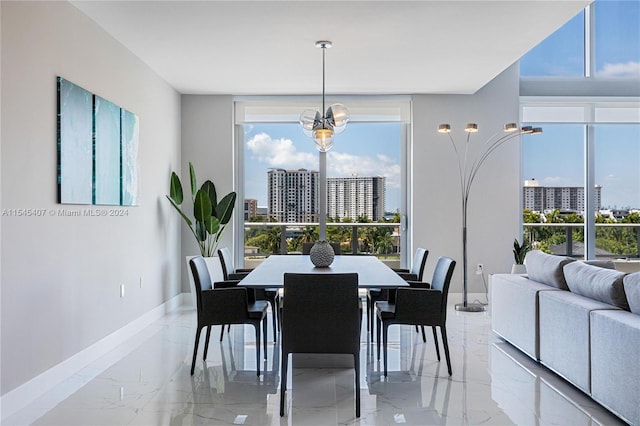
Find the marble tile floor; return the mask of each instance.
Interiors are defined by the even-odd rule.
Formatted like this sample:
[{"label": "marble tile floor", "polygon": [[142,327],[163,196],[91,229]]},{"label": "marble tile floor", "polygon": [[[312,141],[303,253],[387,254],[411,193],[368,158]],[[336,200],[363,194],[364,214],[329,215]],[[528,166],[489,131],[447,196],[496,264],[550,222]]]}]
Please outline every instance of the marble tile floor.
[{"label": "marble tile floor", "polygon": [[2,425],[150,425],[340,425],[344,424],[369,425],[617,425],[623,423],[580,391],[501,340],[490,331],[490,314],[456,312],[451,305],[447,320],[453,375],[448,376],[443,353],[442,362],[437,361],[432,334],[428,332],[426,345],[411,326],[394,326],[390,327],[389,374],[386,380],[381,374],[381,363],[375,359],[375,345],[368,343],[364,320],[361,359],[361,418],[355,419],[352,369],[320,368],[290,368],[286,414],[282,419],[279,415],[279,353],[270,333],[267,361],[261,366],[267,371],[257,379],[255,372],[255,340],[251,326],[233,326],[222,342],[218,342],[219,326],[213,330],[207,362],[203,362],[200,352],[194,376],[189,374],[195,329],[195,311],[189,307],[182,307],[166,315],[133,338],[4,421]]}]

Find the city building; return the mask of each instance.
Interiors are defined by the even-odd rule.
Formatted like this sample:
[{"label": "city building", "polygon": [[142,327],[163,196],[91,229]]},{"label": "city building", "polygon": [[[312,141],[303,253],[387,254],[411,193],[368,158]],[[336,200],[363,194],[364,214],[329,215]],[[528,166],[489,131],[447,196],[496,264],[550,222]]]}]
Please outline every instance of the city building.
[{"label": "city building", "polygon": [[[563,187],[541,186],[537,180],[534,179],[530,180],[526,180],[523,187],[523,209],[539,212],[543,212],[546,210],[555,210],[570,211],[583,214],[585,210],[585,194],[584,187]],[[601,206],[601,186],[595,185],[594,189],[595,201],[594,211],[600,210]]]},{"label": "city building", "polygon": [[246,221],[251,219],[257,216],[257,212],[258,208],[257,203],[259,202],[255,199],[244,199],[244,220]]},{"label": "city building", "polygon": [[384,218],[385,196],[385,177],[366,177],[353,176],[349,177],[327,178],[327,184],[328,199],[327,206],[327,211],[330,218],[340,219],[349,218],[355,220],[359,217],[363,216],[373,221],[377,221]]},{"label": "city building", "polygon": [[294,170],[276,169],[268,170],[268,213],[269,219],[279,222],[318,222],[318,202],[317,198],[318,190],[318,179],[319,175],[318,171],[303,169]]}]

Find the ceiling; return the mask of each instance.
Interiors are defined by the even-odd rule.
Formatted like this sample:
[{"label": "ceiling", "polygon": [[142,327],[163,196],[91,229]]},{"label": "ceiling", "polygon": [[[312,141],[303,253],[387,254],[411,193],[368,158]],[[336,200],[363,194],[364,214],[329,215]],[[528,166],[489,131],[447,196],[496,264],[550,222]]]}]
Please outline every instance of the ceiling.
[{"label": "ceiling", "polygon": [[178,91],[185,94],[290,95],[318,94],[322,87],[322,51],[314,46],[317,40],[331,40],[334,47],[326,51],[326,90],[328,94],[359,94],[474,93],[587,5],[590,0],[432,1],[220,1],[216,0],[200,1],[131,1],[71,0],[73,4],[141,59]]}]

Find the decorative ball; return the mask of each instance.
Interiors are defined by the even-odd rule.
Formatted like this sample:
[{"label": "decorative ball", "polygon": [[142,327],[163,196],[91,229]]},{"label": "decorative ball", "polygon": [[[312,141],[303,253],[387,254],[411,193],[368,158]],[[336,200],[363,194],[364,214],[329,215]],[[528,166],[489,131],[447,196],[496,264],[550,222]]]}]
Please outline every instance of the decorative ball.
[{"label": "decorative ball", "polygon": [[310,259],[313,264],[317,267],[326,267],[330,266],[334,259],[335,255],[333,248],[327,241],[317,241],[313,246],[310,251]]}]

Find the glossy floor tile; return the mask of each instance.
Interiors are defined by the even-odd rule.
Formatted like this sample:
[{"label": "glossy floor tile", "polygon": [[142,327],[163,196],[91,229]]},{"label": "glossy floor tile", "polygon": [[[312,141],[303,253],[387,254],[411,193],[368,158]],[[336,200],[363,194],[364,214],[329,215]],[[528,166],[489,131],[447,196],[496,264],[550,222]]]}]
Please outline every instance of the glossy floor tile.
[{"label": "glossy floor tile", "polygon": [[349,424],[372,425],[571,425],[622,425],[618,419],[578,390],[492,334],[489,314],[456,312],[451,306],[447,320],[453,375],[448,375],[444,356],[438,363],[432,334],[428,331],[426,345],[412,327],[394,326],[390,327],[389,374],[385,379],[375,355],[375,344],[370,345],[364,328],[361,358],[361,417],[356,420],[354,405],[354,371],[348,368],[290,368],[285,418],[279,416],[280,356],[271,334],[267,359],[261,367],[265,372],[258,378],[255,373],[255,341],[252,326],[233,326],[222,342],[218,341],[219,326],[213,330],[207,362],[203,362],[200,352],[194,376],[189,374],[195,329],[195,312],[187,306],[172,312],[146,329],[126,344],[122,345],[3,422],[7,425],[234,425],[334,425]]}]

